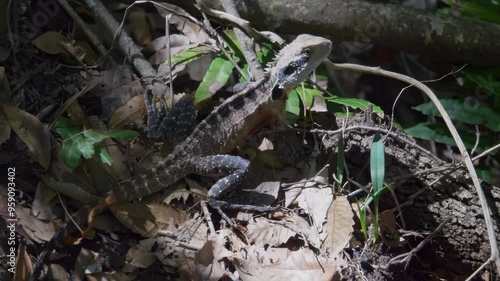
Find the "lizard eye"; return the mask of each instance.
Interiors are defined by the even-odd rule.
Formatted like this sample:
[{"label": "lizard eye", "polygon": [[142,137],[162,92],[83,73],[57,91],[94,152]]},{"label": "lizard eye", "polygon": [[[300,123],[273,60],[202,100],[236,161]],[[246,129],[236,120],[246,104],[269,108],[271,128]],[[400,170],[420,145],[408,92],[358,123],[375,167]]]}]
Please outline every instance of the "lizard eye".
[{"label": "lizard eye", "polygon": [[307,49],[306,50],[305,49],[303,53],[308,59],[310,56],[310,51],[311,50]]}]

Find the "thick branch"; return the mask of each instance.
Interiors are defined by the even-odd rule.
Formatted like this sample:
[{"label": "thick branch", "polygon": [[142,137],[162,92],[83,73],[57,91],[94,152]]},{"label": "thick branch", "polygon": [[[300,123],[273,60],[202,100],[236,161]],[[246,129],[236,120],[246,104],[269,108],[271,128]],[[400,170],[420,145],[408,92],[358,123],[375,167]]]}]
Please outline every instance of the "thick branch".
[{"label": "thick branch", "polygon": [[[340,40],[355,40],[363,42],[372,42],[376,44],[406,51],[429,55],[445,60],[460,63],[466,62],[478,65],[499,65],[500,59],[500,26],[484,22],[448,16],[437,15],[433,12],[411,9],[389,4],[375,4],[357,0],[311,0],[307,1],[291,0],[240,0],[237,7],[242,17],[250,22],[257,28],[263,30],[272,30],[284,33],[309,33],[331,37]],[[215,3],[218,1],[200,0],[210,7],[217,9],[222,9]],[[182,0],[179,5],[184,6],[188,4]]]}]

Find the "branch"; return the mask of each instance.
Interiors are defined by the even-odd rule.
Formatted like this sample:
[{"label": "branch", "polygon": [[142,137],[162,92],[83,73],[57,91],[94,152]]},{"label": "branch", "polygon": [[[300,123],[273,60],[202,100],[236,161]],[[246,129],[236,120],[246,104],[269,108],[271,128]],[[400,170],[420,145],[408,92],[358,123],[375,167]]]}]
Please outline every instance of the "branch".
[{"label": "branch", "polygon": [[[500,26],[485,22],[435,14],[435,12],[406,8],[397,5],[387,4],[376,4],[358,0],[332,0],[328,1],[318,0],[303,1],[293,0],[243,0],[238,2],[237,8],[242,17],[251,22],[254,27],[263,30],[271,30],[281,33],[291,33],[295,34],[308,33],[330,37],[340,40],[368,42],[400,50],[428,55],[440,59],[458,63],[469,63],[477,65],[500,65]],[[208,7],[221,10],[216,1],[208,0],[197,0]],[[193,4],[188,1],[182,1],[176,0],[176,4],[185,7]]]}]

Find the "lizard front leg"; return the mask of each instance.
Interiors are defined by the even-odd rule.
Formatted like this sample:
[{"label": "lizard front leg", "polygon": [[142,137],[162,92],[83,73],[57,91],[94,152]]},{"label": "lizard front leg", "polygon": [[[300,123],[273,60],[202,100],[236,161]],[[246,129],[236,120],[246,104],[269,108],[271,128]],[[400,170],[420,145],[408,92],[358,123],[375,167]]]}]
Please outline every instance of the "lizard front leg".
[{"label": "lizard front leg", "polygon": [[153,139],[161,139],[169,142],[174,145],[177,145],[187,138],[193,131],[196,125],[196,110],[193,101],[187,96],[182,97],[168,112],[163,118],[160,114],[164,107],[163,105],[159,111],[156,106],[157,97],[154,94],[151,103],[147,96],[147,91],[144,92],[144,100],[148,117],[147,136]]},{"label": "lizard front leg", "polygon": [[196,174],[214,176],[212,175],[228,174],[217,181],[208,191],[208,202],[210,205],[221,213],[220,208],[260,211],[270,211],[277,210],[277,207],[236,204],[226,202],[222,198],[230,192],[235,187],[242,183],[248,174],[250,162],[247,160],[238,156],[226,155],[214,155],[210,156],[205,156],[197,158],[194,164],[194,170]]}]

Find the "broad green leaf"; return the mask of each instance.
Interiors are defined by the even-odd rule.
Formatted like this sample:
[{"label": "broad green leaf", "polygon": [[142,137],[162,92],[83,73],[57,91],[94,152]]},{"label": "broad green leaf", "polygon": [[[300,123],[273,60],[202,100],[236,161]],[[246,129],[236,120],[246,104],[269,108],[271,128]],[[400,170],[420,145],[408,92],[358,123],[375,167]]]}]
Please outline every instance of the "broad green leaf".
[{"label": "broad green leaf", "polygon": [[[487,107],[476,104],[464,102],[452,99],[439,100],[452,120],[462,122],[473,125],[479,125],[485,123],[486,127],[496,132],[500,131],[500,114]],[[433,103],[430,102],[413,107],[424,114],[434,116],[440,116],[439,113]]]},{"label": "broad green leaf", "polygon": [[496,96],[500,96],[500,81],[493,79],[493,72],[496,71],[491,69],[487,70],[464,69],[462,72],[466,75],[467,78],[475,83],[490,94]]},{"label": "broad green leaf", "polygon": [[286,115],[287,119],[294,121],[295,121],[299,118],[300,114],[300,100],[297,91],[292,91],[288,96],[288,98],[286,102]]},{"label": "broad green leaf", "polygon": [[404,130],[404,132],[414,137],[433,141],[450,145],[455,146],[455,142],[451,136],[446,133],[448,132],[442,129],[444,128],[432,128],[430,127],[432,123],[420,123]]},{"label": "broad green leaf", "polygon": [[314,100],[314,96],[322,96],[322,93],[307,83],[305,83],[305,88],[302,88],[302,86],[299,86],[290,93],[288,97],[286,105],[286,109],[288,117],[292,120],[296,120],[300,115],[301,105],[305,104],[306,109],[312,106]]},{"label": "broad green leaf", "polygon": [[[365,110],[367,109],[370,102],[365,100],[354,98],[346,98],[335,96],[331,96],[333,97],[327,97],[324,99],[328,102],[334,103],[342,105],[348,106],[355,109]],[[382,109],[378,106],[374,105],[371,107],[373,108],[373,112],[377,113],[382,114],[384,113]]]},{"label": "broad green leaf", "polygon": [[75,136],[80,134],[81,130],[75,126],[69,118],[64,117],[60,117],[56,122],[55,127],[56,132],[65,140],[70,139]]},{"label": "broad green leaf", "polygon": [[374,197],[376,198],[380,196],[380,194],[383,189],[384,185],[385,169],[385,158],[384,145],[379,132],[377,132],[374,137],[371,148],[370,155],[370,169],[373,188]]},{"label": "broad green leaf", "polygon": [[224,43],[227,43],[228,47],[230,47],[233,54],[238,54],[236,53],[242,54],[243,51],[235,34],[233,30],[232,29],[228,29],[224,31],[225,34],[230,41]]},{"label": "broad green leaf", "polygon": [[92,144],[98,143],[108,137],[105,133],[103,133],[91,130],[88,130],[83,133],[85,137],[86,137],[88,141],[92,142]]},{"label": "broad green leaf", "polygon": [[306,88],[308,87],[303,88],[300,86],[299,86],[293,91],[296,92],[302,101],[305,105],[306,108],[308,108],[312,105],[314,96],[321,96],[322,94],[319,90],[312,88]]},{"label": "broad green leaf", "polygon": [[482,165],[480,166],[476,166],[475,169],[479,178],[480,178],[484,181],[489,184],[492,184],[492,172],[491,167],[485,166],[486,165]]},{"label": "broad green leaf", "polygon": [[227,82],[232,71],[234,67],[231,62],[221,57],[216,57],[212,62],[206,74],[195,93],[195,103],[197,104],[204,100],[209,98],[218,90],[224,86]]},{"label": "broad green leaf", "polygon": [[[414,137],[429,140],[454,146],[456,146],[454,141],[449,132],[445,124],[441,123],[420,123],[404,130],[406,133]],[[487,148],[491,147],[497,144],[498,140],[488,136],[481,136],[479,142],[478,146],[476,148],[476,153],[481,153]],[[458,132],[466,147],[466,148],[471,149],[473,148],[476,142],[476,137],[475,133],[467,132],[459,129]],[[495,155],[498,151],[493,151],[490,155]]]},{"label": "broad green leaf", "polygon": [[78,165],[80,161],[81,156],[81,152],[78,148],[78,144],[77,142],[69,141],[65,141],[67,142],[63,142],[63,144],[59,154],[60,159],[63,164],[64,164],[71,170],[75,169]]},{"label": "broad green leaf", "polygon": [[94,148],[96,149],[96,154],[101,162],[106,164],[111,165],[112,163],[112,158],[107,149],[106,148],[101,146],[102,145],[98,145]]},{"label": "broad green leaf", "polygon": [[95,146],[95,142],[93,140],[85,138],[84,138],[80,141],[78,141],[78,148],[82,155],[85,159],[89,159],[93,157],[95,153],[94,146]]},{"label": "broad green leaf", "polygon": [[[173,56],[171,60],[172,64],[187,64],[198,59],[211,52],[213,51],[203,46],[199,46],[180,52]],[[167,63],[169,62],[164,62]]]}]

